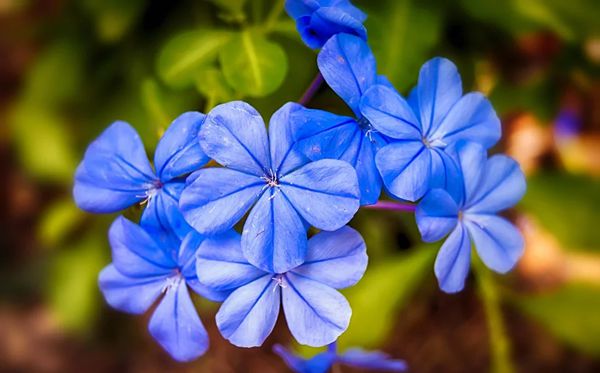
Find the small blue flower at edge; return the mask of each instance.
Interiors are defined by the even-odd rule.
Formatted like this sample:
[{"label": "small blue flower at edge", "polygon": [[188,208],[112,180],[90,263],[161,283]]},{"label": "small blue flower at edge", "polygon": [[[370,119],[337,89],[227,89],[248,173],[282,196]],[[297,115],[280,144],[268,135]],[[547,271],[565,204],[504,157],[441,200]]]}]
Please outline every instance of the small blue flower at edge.
[{"label": "small blue flower at edge", "polygon": [[295,373],[325,373],[329,372],[332,366],[336,363],[360,369],[370,369],[376,371],[401,372],[407,370],[407,364],[402,360],[390,359],[389,355],[379,351],[367,351],[357,348],[348,349],[345,353],[341,354],[337,352],[336,343],[329,345],[327,350],[314,356],[309,359],[305,359],[292,353],[282,346],[277,344],[273,346],[274,352],[278,354]]},{"label": "small blue flower at edge", "polygon": [[85,211],[96,213],[108,213],[117,212],[139,202],[146,201],[147,205],[141,219],[142,225],[151,225],[155,227],[165,227],[175,230],[182,239],[189,229],[178,209],[178,198],[186,182],[180,177],[196,170],[210,160],[202,151],[198,143],[197,133],[205,119],[205,115],[197,112],[187,112],[175,119],[159,142],[154,155],[155,172],[149,162],[143,145],[138,134],[128,123],[120,121],[115,122],[109,127],[87,148],[84,158],[76,170],[73,194],[76,204]]},{"label": "small blue flower at edge", "polygon": [[444,150],[460,140],[472,141],[480,144],[487,149],[494,145],[501,136],[500,122],[490,102],[480,92],[469,93],[463,96],[461,79],[455,65],[449,60],[437,57],[424,64],[420,71],[418,84],[411,92],[407,101],[396,91],[387,85],[382,84],[371,86],[363,96],[359,102],[360,111],[377,131],[391,140],[389,144],[379,150],[375,158],[375,162],[388,192],[394,197],[405,200],[415,201],[422,197],[429,189],[438,188],[449,189],[459,185],[460,176],[456,166]]},{"label": "small blue flower at edge", "polygon": [[306,260],[301,264],[283,273],[276,273],[258,268],[248,262],[242,253],[240,235],[233,231],[217,240],[207,238],[198,248],[196,265],[199,283],[216,292],[226,292],[231,293],[221,306],[216,316],[216,322],[221,334],[233,344],[240,347],[253,347],[261,345],[275,327],[281,304],[291,333],[299,343],[317,347],[332,343],[348,328],[351,314],[350,304],[337,290],[351,286],[358,282],[365,272],[368,260],[364,241],[358,232],[346,226],[334,232],[321,232],[309,239]]},{"label": "small blue flower at edge", "polygon": [[424,242],[434,242],[449,234],[438,254],[434,268],[440,287],[444,292],[453,293],[462,290],[471,263],[471,242],[485,265],[496,272],[505,273],[514,266],[523,253],[524,241],[518,229],[497,213],[513,206],[522,198],[526,189],[525,178],[517,162],[505,155],[495,155],[488,159],[485,148],[473,142],[460,142],[448,150],[459,166],[465,183],[460,183],[462,191],[453,194],[443,189],[434,189],[428,192],[416,209],[416,220]]},{"label": "small blue flower at edge", "polygon": [[374,204],[381,194],[382,181],[375,163],[375,153],[382,147],[388,144],[389,140],[378,132],[361,113],[359,104],[365,92],[372,86],[378,84],[391,85],[385,77],[377,75],[376,61],[367,43],[362,39],[350,34],[339,34],[332,37],[325,45],[318,55],[318,65],[321,73],[327,83],[347,104],[354,112],[355,118],[332,114],[326,111],[305,108],[302,113],[294,118],[294,132],[298,138],[300,151],[312,160],[327,159],[339,159],[349,162],[357,171],[361,193],[361,205]]},{"label": "small blue flower at edge", "polygon": [[246,258],[257,267],[272,273],[282,273],[301,264],[306,256],[308,224],[329,232],[342,227],[353,217],[359,207],[360,194],[355,170],[346,162],[330,159],[311,162],[296,150],[296,143],[288,117],[303,107],[293,103],[286,104],[273,115],[270,121],[268,137],[263,120],[256,110],[244,102],[230,102],[216,107],[210,112],[200,131],[200,144],[205,153],[224,167],[210,167],[199,170],[189,176],[185,188],[180,197],[180,208],[187,222],[199,232],[208,235],[217,234],[230,229],[250,210],[243,229],[241,246]]},{"label": "small blue flower at edge", "polygon": [[107,302],[116,309],[133,314],[141,314],[147,311],[156,300],[164,294],[150,319],[149,330],[154,339],[177,361],[190,361],[205,353],[208,347],[208,335],[194,307],[188,291],[188,286],[201,295],[213,301],[222,301],[227,296],[227,292],[219,292],[206,288],[197,281],[194,254],[204,237],[194,232],[190,232],[183,241],[171,232],[148,227],[144,228],[122,217],[117,217],[109,231],[109,239],[112,250],[113,262],[101,271],[99,278],[99,286]]},{"label": "small blue flower at edge", "polygon": [[366,14],[356,7],[348,0],[286,0],[285,8],[289,16],[293,18],[296,22],[297,29],[302,39],[307,46],[314,49],[320,49],[330,37],[339,33],[347,33],[356,35],[366,40],[367,36],[366,28],[362,24],[366,18]]}]

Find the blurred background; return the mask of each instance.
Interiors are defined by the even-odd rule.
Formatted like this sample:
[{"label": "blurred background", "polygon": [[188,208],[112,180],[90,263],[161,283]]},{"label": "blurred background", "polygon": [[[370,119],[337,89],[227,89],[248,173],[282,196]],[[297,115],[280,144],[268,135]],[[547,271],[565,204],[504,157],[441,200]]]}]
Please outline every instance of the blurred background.
[{"label": "blurred background", "polygon": [[[155,0],[0,0],[0,327],[0,372],[286,372],[286,367],[271,351],[272,343],[293,343],[282,320],[262,349],[237,349],[221,339],[212,319],[219,305],[197,299],[198,308],[211,336],[211,348],[205,357],[188,364],[177,364],[148,336],[148,316],[134,317],[109,309],[102,299],[96,284],[99,270],[111,261],[106,231],[114,216],[93,216],[78,210],[70,197],[74,171],[88,143],[116,118],[128,121],[139,131],[150,153],[165,127],[183,110],[206,111],[218,103],[235,99],[246,99],[267,117],[285,102],[297,100],[316,74],[316,53],[302,44],[280,0],[159,1]],[[361,230],[369,248],[370,266],[362,282],[345,292],[354,310],[351,326],[339,341],[342,349],[352,346],[381,349],[398,358],[406,359],[413,372],[600,372],[600,4],[595,0],[382,0],[353,2],[367,12],[369,39],[381,71],[405,94],[416,81],[420,65],[437,54],[457,62],[466,91],[479,90],[488,95],[502,118],[504,138],[496,149],[517,158],[528,177],[528,193],[510,215],[526,236],[526,253],[516,269],[507,276],[497,276],[475,262],[465,290],[456,296],[439,292],[433,273],[433,261],[439,245],[422,245],[411,214],[361,210],[351,225]],[[243,33],[248,33],[260,61],[263,84],[257,84],[247,68],[248,53],[240,43]],[[325,86],[309,105],[343,114],[349,109]],[[317,350],[292,347],[309,356]],[[138,206],[125,214],[137,214]]]}]

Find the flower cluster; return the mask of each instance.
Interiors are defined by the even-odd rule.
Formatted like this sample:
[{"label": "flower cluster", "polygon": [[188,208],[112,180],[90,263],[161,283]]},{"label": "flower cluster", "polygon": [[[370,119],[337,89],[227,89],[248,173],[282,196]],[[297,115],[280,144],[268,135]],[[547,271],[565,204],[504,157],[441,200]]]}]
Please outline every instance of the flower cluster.
[{"label": "flower cluster", "polygon": [[[215,318],[220,334],[239,347],[261,346],[274,327],[282,307],[291,335],[301,344],[318,347],[334,343],[350,324],[351,306],[338,290],[358,283],[367,268],[367,246],[358,232],[347,225],[361,206],[375,204],[384,189],[391,198],[417,203],[415,217],[424,241],[437,241],[448,235],[436,259],[435,270],[441,289],[449,293],[462,290],[469,269],[472,241],[486,266],[502,274],[512,268],[522,253],[524,243],[517,229],[497,214],[518,202],[525,190],[525,181],[517,163],[502,154],[487,158],[487,150],[501,138],[501,124],[489,101],[480,93],[463,94],[460,75],[451,61],[437,57],[423,64],[416,86],[405,99],[377,69],[375,58],[366,41],[365,14],[346,0],[287,0],[286,9],[293,18],[306,45],[320,50],[317,61],[321,76],[355,114],[350,118],[288,102],[271,116],[268,129],[258,111],[243,101],[220,104],[206,114],[187,112],[175,119],[159,142],[151,165],[137,133],[128,123],[115,122],[90,145],[75,175],[74,198],[80,208],[95,213],[115,213],[137,203],[145,206],[138,224],[119,216],[108,231],[113,262],[100,273],[99,285],[110,306],[135,315],[146,311],[158,301],[148,326],[151,334],[176,360],[189,361],[203,354],[208,348],[208,335],[194,307],[188,289],[212,301],[223,302]],[[382,353],[352,350],[340,355],[334,347],[312,359],[302,360],[278,346],[276,350],[296,372],[326,372],[334,362],[372,369],[405,370],[405,364]],[[311,226],[321,231],[309,237]]]}]

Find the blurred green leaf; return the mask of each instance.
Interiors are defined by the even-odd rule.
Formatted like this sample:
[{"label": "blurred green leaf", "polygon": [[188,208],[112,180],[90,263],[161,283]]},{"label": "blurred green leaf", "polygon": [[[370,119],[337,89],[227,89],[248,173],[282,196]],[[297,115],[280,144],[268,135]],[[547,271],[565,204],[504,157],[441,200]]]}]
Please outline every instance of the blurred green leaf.
[{"label": "blurred green leaf", "polygon": [[239,23],[243,22],[246,18],[244,11],[244,6],[248,0],[208,0],[217,6],[222,10],[220,17],[224,20],[228,22],[234,22]]},{"label": "blurred green leaf", "polygon": [[550,293],[537,295],[525,295],[519,296],[514,299],[518,308],[541,323],[545,328],[558,338],[585,352],[595,356],[600,356],[600,318],[599,314],[600,306],[600,287],[586,284],[570,284]]},{"label": "blurred green leaf", "polygon": [[192,86],[198,78],[199,73],[216,61],[217,56],[219,52],[231,38],[231,33],[219,30],[204,29],[195,31],[187,32],[177,35],[168,41],[161,51],[157,63],[158,74],[165,83],[174,88],[182,88],[188,86]]},{"label": "blurred green leaf", "polygon": [[229,85],[239,92],[252,97],[259,97],[268,95],[280,87],[286,75],[288,67],[286,54],[279,45],[266,39],[262,34],[247,30],[238,34],[228,43],[222,49],[219,56],[224,75]]},{"label": "blurred green leaf", "polygon": [[108,251],[103,232],[101,235],[94,232],[85,237],[74,246],[64,249],[54,260],[50,270],[48,288],[49,303],[53,312],[61,324],[68,330],[84,332],[90,329],[90,324],[95,318],[100,308],[97,284],[97,278],[100,270],[107,261]]},{"label": "blurred green leaf", "polygon": [[432,49],[439,39],[441,27],[441,18],[437,7],[425,7],[422,2],[415,0],[384,0],[380,1],[365,1],[358,3],[369,16],[365,24],[369,31],[369,42],[377,59],[378,72],[387,76],[399,91],[404,91],[416,82],[420,66],[427,60]]},{"label": "blurred green leaf", "polygon": [[505,81],[501,81],[494,87],[489,96],[497,112],[501,115],[506,115],[521,112],[530,112],[543,121],[550,121],[556,116],[559,109],[559,92],[558,87],[554,86],[554,82],[547,76],[537,76],[524,84],[512,84]]},{"label": "blurred green leaf", "polygon": [[531,214],[549,231],[559,239],[564,247],[570,249],[579,249],[596,250],[600,249],[600,230],[597,225],[600,220],[600,180],[588,177],[555,172],[544,172],[528,178],[528,190],[520,205],[525,210]]},{"label": "blurred green leaf", "polygon": [[61,242],[82,220],[84,214],[74,203],[73,199],[70,197],[65,199],[59,200],[49,206],[43,214],[38,229],[38,235],[43,245],[51,246],[55,246]]},{"label": "blurred green leaf", "polygon": [[111,42],[119,40],[122,36],[126,34],[139,17],[146,4],[144,0],[129,0],[125,1],[119,0],[83,0],[83,7],[94,17],[97,34],[102,41]]},{"label": "blurred green leaf", "polygon": [[376,266],[370,266],[364,276],[358,284],[343,292],[352,306],[353,312],[349,328],[339,339],[340,347],[345,348],[359,346],[367,348],[378,347],[388,335],[397,319],[398,312],[404,307],[423,280],[432,272],[432,265],[436,252],[431,246],[422,246],[416,248],[409,254],[389,258]]},{"label": "blurred green leaf", "polygon": [[226,81],[223,73],[220,69],[214,68],[207,68],[200,73],[196,82],[196,88],[210,103],[207,108],[206,112],[217,104],[232,100],[235,96],[233,91]]}]

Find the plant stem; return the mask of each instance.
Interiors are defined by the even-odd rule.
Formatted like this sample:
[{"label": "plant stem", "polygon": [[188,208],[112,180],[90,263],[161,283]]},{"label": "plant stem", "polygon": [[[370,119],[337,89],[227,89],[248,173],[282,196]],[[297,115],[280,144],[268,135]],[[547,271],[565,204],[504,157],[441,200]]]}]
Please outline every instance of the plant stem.
[{"label": "plant stem", "polygon": [[264,24],[264,31],[269,32],[273,29],[284,9],[284,0],[277,0],[276,2],[271,9]]},{"label": "plant stem", "polygon": [[298,102],[302,105],[306,106],[317,92],[324,80],[323,77],[319,71],[311,83]]},{"label": "plant stem", "polygon": [[398,202],[390,201],[383,201],[381,200],[376,203],[372,205],[362,206],[367,209],[382,210],[397,211],[410,212],[414,212],[416,208],[416,205],[409,203]]}]

